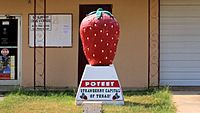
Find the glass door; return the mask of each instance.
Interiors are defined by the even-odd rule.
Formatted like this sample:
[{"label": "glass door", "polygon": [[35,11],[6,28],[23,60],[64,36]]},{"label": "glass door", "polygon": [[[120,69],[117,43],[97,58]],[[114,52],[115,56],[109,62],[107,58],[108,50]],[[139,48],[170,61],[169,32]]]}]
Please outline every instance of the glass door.
[{"label": "glass door", "polygon": [[0,85],[19,85],[19,68],[18,70],[19,64],[18,58],[19,54],[19,45],[20,27],[19,29],[20,23],[20,18],[18,18],[14,16],[0,17]]}]

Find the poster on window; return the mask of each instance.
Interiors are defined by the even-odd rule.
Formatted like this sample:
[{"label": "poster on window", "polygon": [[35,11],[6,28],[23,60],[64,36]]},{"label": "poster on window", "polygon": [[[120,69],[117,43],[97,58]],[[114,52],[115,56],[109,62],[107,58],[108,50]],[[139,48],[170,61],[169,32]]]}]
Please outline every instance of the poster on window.
[{"label": "poster on window", "polygon": [[15,48],[9,48],[11,49],[5,48],[1,48],[0,63],[0,80],[14,80],[18,79],[16,77],[16,61]]},{"label": "poster on window", "polygon": [[[72,45],[72,14],[47,14],[46,17],[46,46],[49,47],[71,47]],[[33,14],[29,14],[29,45],[30,47],[34,47],[34,29],[36,32],[36,43],[36,47],[44,47],[44,15],[42,14],[37,14],[35,19],[36,23],[34,23],[34,16]]]}]

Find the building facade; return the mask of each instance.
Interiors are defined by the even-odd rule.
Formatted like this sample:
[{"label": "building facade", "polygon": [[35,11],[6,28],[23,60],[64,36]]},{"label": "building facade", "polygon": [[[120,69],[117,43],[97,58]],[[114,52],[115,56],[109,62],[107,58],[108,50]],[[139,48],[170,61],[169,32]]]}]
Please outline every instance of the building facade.
[{"label": "building facade", "polygon": [[[154,86],[166,85],[177,86],[200,86],[200,56],[200,50],[198,42],[200,42],[200,35],[198,31],[199,25],[199,21],[200,2],[197,0],[187,0],[183,1],[179,0],[127,0],[123,1],[119,0],[61,0],[57,1],[53,0],[47,0],[47,5],[46,10],[47,14],[68,14],[72,15],[71,33],[72,33],[71,41],[72,43],[70,47],[48,47],[46,50],[46,87],[77,87],[86,61],[85,60],[81,48],[79,33],[79,26],[82,19],[86,14],[92,10],[102,7],[112,12],[120,24],[120,38],[116,56],[114,62],[122,87],[127,88],[144,88]],[[16,45],[3,45],[6,43],[1,43],[1,49],[8,48],[10,51],[10,59],[14,59],[15,68],[11,67],[10,72],[16,73],[13,79],[6,80],[3,77],[0,81],[0,85],[19,85],[23,87],[33,87],[34,83],[34,48],[30,46],[30,14],[33,14],[34,10],[34,0],[0,0],[0,14],[1,26],[7,25],[5,19],[15,18],[17,21],[16,25],[17,33]],[[44,78],[42,73],[43,67],[38,62],[37,68],[40,72],[36,73],[36,85],[41,86]],[[44,13],[43,0],[37,0],[37,13]],[[39,55],[43,48],[37,48],[37,55]],[[2,42],[7,39],[0,37]],[[37,56],[39,60],[44,60],[39,56]],[[5,31],[2,26],[2,34]],[[16,57],[12,58],[12,54]],[[10,27],[14,29],[16,27]]]}]

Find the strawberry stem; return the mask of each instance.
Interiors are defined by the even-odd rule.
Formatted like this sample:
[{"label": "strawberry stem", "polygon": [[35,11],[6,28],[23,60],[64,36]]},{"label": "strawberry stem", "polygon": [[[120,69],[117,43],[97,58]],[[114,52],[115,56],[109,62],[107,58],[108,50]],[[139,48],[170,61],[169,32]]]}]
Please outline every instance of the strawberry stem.
[{"label": "strawberry stem", "polygon": [[104,13],[112,17],[114,16],[108,11],[101,9],[103,8],[98,8],[97,11],[94,11],[88,14],[89,15],[96,14],[98,19],[100,19],[102,17],[102,13]]}]

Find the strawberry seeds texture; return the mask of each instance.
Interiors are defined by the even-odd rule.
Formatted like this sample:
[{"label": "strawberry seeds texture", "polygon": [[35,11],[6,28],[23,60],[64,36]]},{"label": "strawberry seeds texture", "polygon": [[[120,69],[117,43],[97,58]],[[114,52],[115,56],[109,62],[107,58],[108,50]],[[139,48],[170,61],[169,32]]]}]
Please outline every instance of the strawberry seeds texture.
[{"label": "strawberry seeds texture", "polygon": [[95,65],[108,65],[112,64],[114,57],[116,53],[117,46],[119,38],[119,25],[115,18],[111,15],[107,14],[102,11],[103,12],[99,12],[102,13],[100,17],[98,18],[96,14],[97,13],[88,16],[84,18],[82,22],[80,27],[80,31],[83,48],[84,53],[89,63],[90,64],[94,66]]}]

